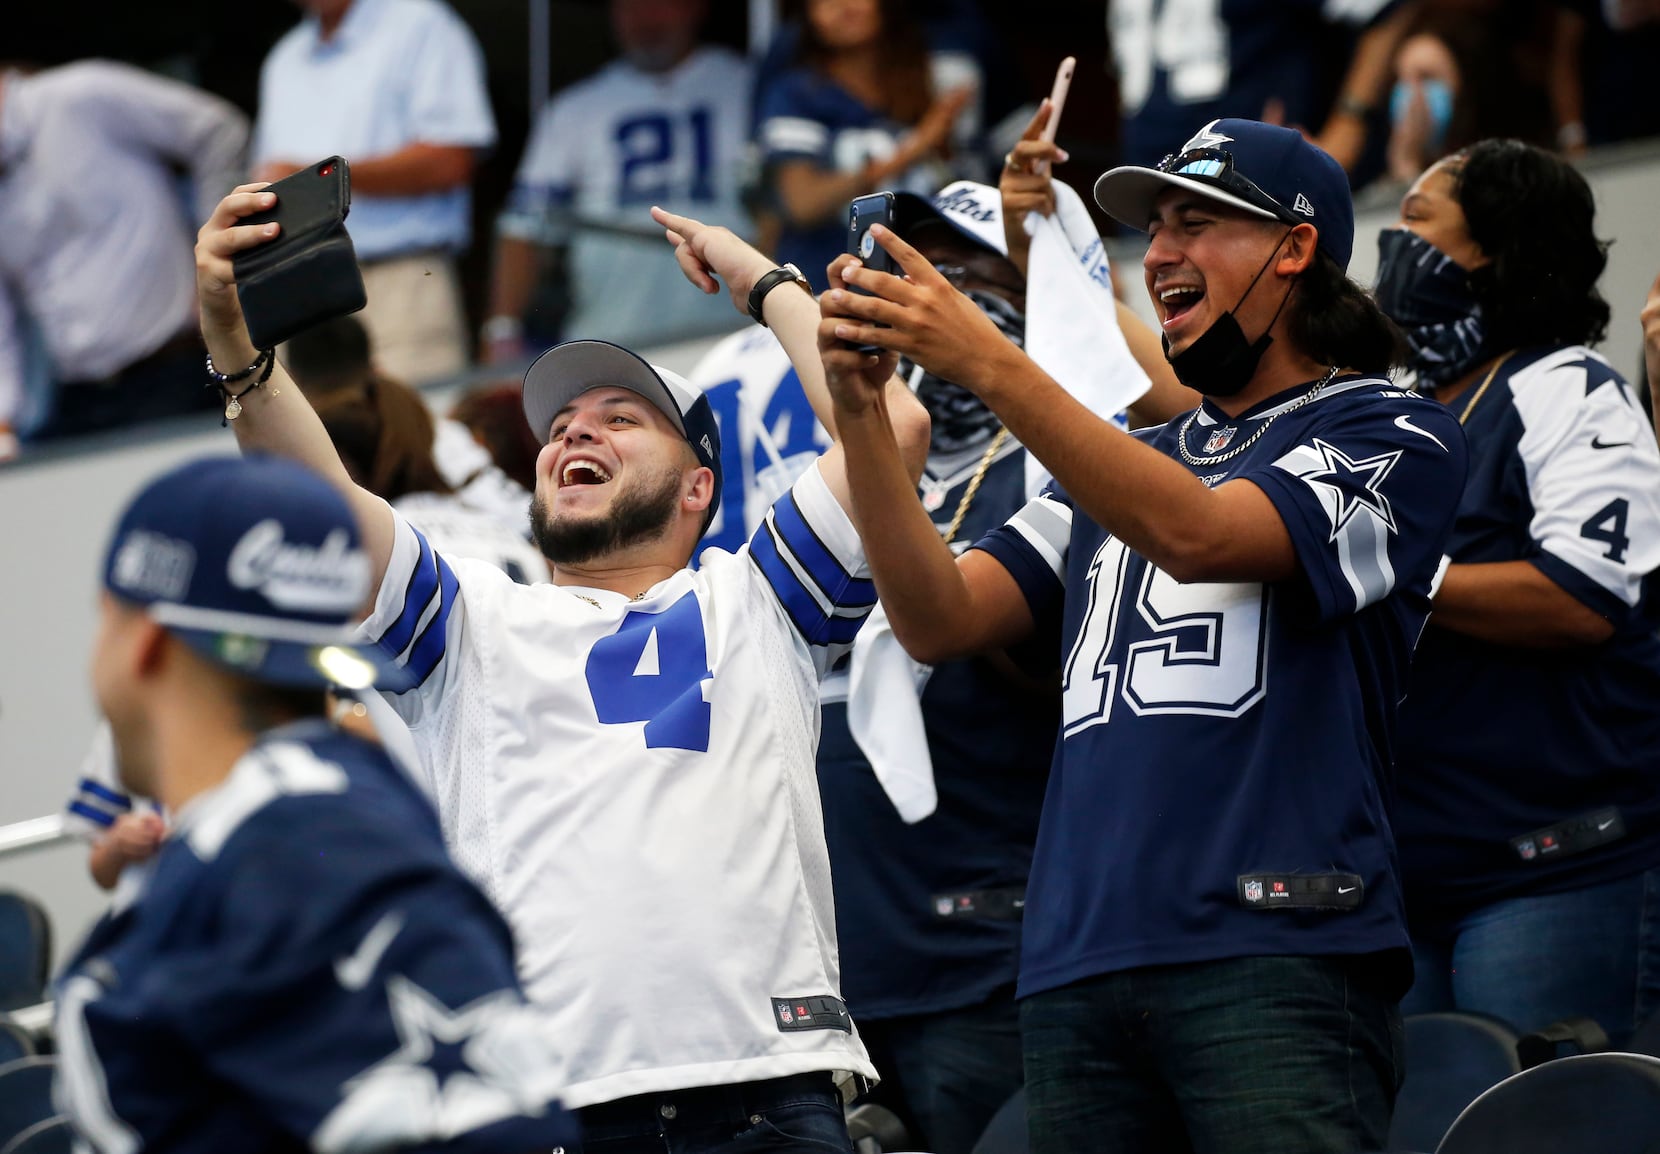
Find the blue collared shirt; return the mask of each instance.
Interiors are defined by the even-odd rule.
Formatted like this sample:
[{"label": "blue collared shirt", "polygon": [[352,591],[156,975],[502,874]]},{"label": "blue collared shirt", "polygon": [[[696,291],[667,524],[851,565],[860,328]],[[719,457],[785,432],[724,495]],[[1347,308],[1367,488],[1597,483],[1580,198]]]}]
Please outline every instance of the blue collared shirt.
[{"label": "blue collared shirt", "polygon": [[[495,143],[496,131],[484,83],[482,52],[468,26],[440,0],[354,0],[332,37],[323,41],[316,17],[307,18],[278,41],[262,66],[259,110],[252,149],[254,166],[272,159],[305,163],[336,154],[355,162],[388,155],[416,142],[487,149]],[[367,261],[430,248],[464,250],[470,241],[470,188],[466,185],[445,191],[400,198],[354,194],[347,225],[359,258]]]}]

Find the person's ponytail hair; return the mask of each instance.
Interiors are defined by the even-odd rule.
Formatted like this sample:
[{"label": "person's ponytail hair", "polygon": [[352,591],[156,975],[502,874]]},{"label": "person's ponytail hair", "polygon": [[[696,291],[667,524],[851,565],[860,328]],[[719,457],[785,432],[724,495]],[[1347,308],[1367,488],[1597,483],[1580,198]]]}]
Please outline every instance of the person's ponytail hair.
[{"label": "person's ponytail hair", "polygon": [[1300,351],[1325,364],[1350,367],[1364,374],[1385,375],[1406,361],[1407,345],[1397,326],[1380,310],[1374,299],[1324,252],[1316,249],[1315,259],[1299,277],[1287,309],[1287,337]]},{"label": "person's ponytail hair", "polygon": [[390,502],[414,492],[452,493],[433,459],[434,420],[420,395],[403,383],[371,372],[360,390],[327,394],[315,404],[317,413],[352,477],[360,484]]}]

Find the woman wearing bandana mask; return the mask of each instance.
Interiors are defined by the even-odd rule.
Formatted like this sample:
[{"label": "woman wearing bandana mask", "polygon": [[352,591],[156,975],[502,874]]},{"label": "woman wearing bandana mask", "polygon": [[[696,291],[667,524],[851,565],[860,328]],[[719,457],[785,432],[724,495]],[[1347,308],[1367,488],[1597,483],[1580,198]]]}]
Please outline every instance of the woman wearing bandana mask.
[{"label": "woman wearing bandana mask", "polygon": [[1459,1009],[1489,1013],[1530,1032],[1567,1016],[1592,1016],[1617,1045],[1660,1006],[1660,689],[1660,648],[1645,591],[1660,563],[1660,455],[1626,380],[1587,346],[1603,336],[1610,310],[1595,288],[1606,255],[1593,230],[1594,200],[1584,180],[1562,160],[1517,141],[1489,140],[1444,160],[1422,175],[1403,200],[1400,226],[1381,235],[1378,303],[1409,335],[1419,387],[1457,413],[1468,439],[1471,471],[1448,548],[1450,559],[1416,657],[1401,717],[1396,824],[1418,975],[1406,1012]]}]

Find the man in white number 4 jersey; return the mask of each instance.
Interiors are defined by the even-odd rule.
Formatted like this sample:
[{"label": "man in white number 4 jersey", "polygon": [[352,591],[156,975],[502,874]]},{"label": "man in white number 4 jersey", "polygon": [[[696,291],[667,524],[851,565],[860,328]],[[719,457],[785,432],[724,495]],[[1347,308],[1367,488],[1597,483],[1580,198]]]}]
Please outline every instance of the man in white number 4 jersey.
[{"label": "man in white number 4 jersey", "polygon": [[[818,678],[846,648],[875,598],[852,521],[841,449],[833,445],[779,502],[743,550],[706,553],[697,572],[687,568],[722,484],[719,437],[708,403],[680,378],[613,344],[577,340],[548,351],[526,373],[525,408],[533,428],[550,441],[539,456],[532,523],[557,572],[554,585],[519,586],[492,566],[442,556],[384,502],[351,483],[306,401],[281,373],[241,397],[240,446],[297,459],[335,481],[356,505],[379,580],[375,607],[362,628],[411,673],[416,687],[388,698],[411,726],[454,855],[507,915],[520,945],[520,978],[571,1061],[561,1100],[579,1112],[590,1147],[610,1151],[850,1150],[836,1087],[875,1074],[840,1001],[829,875],[814,774]],[[655,210],[689,279],[712,294],[719,274],[736,302],[773,327],[825,419],[830,416],[816,341],[818,310],[793,269],[781,270],[729,232]],[[256,360],[235,292],[230,255],[270,239],[267,227],[238,224],[272,198],[248,187],[227,197],[200,233],[197,256],[204,335],[217,370],[232,373]],[[928,444],[926,413],[897,381],[888,393],[894,424],[918,473]]]}]

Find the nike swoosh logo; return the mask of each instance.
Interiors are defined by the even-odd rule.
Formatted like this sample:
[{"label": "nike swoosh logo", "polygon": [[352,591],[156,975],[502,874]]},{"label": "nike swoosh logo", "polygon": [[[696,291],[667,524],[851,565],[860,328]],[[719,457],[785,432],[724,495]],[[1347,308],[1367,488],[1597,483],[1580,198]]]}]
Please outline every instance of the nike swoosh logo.
[{"label": "nike swoosh logo", "polygon": [[335,959],[334,968],[339,984],[347,990],[360,990],[367,985],[384,954],[401,931],[405,920],[402,912],[392,911],[383,916],[365,936],[352,955]]},{"label": "nike swoosh logo", "polygon": [[1604,831],[1612,825],[1616,819],[1610,819],[1602,823],[1598,823],[1597,828],[1598,831]]},{"label": "nike swoosh logo", "polygon": [[1359,887],[1356,886],[1344,887],[1338,886],[1336,892],[1340,895],[1351,893]]},{"label": "nike swoosh logo", "polygon": [[1395,419],[1394,424],[1402,430],[1412,432],[1431,440],[1439,446],[1445,452],[1448,448],[1441,440],[1432,433],[1412,423],[1410,416],[1403,414]]},{"label": "nike swoosh logo", "polygon": [[1594,436],[1591,444],[1591,448],[1599,450],[1630,446],[1634,442],[1602,442],[1599,436]]}]

